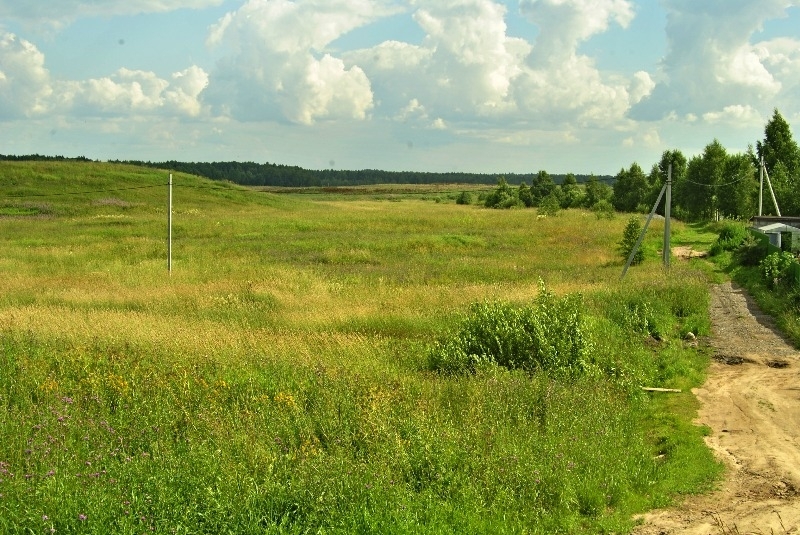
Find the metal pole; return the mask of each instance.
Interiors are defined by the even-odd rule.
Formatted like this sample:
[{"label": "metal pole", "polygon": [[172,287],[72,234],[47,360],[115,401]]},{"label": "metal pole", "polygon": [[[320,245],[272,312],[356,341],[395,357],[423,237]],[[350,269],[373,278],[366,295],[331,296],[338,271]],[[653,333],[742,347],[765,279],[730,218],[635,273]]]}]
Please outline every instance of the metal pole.
[{"label": "metal pole", "polygon": [[669,270],[670,266],[671,252],[671,245],[670,238],[671,230],[670,226],[671,212],[671,193],[672,171],[672,163],[669,163],[666,187],[665,212],[664,243],[663,258],[665,270]]},{"label": "metal pole", "polygon": [[168,191],[168,216],[167,220],[168,224],[168,242],[167,246],[168,252],[168,270],[171,275],[172,268],[172,173],[169,174]]}]

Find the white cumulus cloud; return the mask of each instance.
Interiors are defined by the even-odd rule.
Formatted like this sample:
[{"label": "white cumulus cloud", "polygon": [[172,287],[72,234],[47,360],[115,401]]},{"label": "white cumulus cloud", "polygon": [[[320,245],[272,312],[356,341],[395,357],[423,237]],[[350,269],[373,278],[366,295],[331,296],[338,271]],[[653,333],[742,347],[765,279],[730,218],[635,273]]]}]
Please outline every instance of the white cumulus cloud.
[{"label": "white cumulus cloud", "polygon": [[80,18],[87,17],[126,15],[171,11],[186,8],[199,9],[222,4],[223,0],[23,0],[0,0],[0,20],[16,20],[33,30],[59,29]]},{"label": "white cumulus cloud", "polygon": [[122,68],[112,76],[82,81],[58,82],[55,93],[58,97],[58,110],[62,112],[72,112],[82,115],[173,115],[194,117],[201,113],[202,107],[199,98],[207,83],[208,76],[200,67],[193,66],[183,71],[172,74],[172,81],[160,78],[153,72],[126,69]]},{"label": "white cumulus cloud", "polygon": [[592,36],[606,31],[612,21],[625,28],[634,19],[633,3],[628,0],[520,0],[520,11],[539,27],[540,32],[536,42],[536,48],[532,60],[537,64],[558,63],[576,52],[577,46]]},{"label": "white cumulus cloud", "polygon": [[52,91],[50,75],[45,66],[44,56],[32,43],[13,34],[0,32],[0,117],[23,117],[37,115],[47,111]]},{"label": "white cumulus cloud", "polygon": [[[378,110],[387,116],[409,120],[403,111],[408,102],[417,102],[429,117],[440,117],[449,124],[480,122],[491,124],[511,121],[515,124],[547,124],[552,129],[580,124],[606,124],[623,116],[630,107],[651,92],[655,84],[646,72],[636,73],[631,79],[609,78],[599,71],[590,57],[578,53],[579,46],[592,36],[608,30],[611,24],[627,26],[634,15],[632,4],[629,0],[522,0],[519,8],[540,31],[535,43],[509,35],[506,22],[507,8],[495,0],[412,0],[412,17],[426,35],[420,45],[388,41],[371,48],[347,53],[344,58],[348,65],[361,67],[372,82]],[[458,131],[467,132],[473,129],[466,124]]]},{"label": "white cumulus cloud", "polygon": [[281,119],[309,125],[321,119],[364,119],[373,105],[373,95],[369,80],[359,66],[346,66],[343,61],[324,50],[332,41],[352,30],[395,11],[389,3],[364,0],[249,0],[238,10],[228,14],[210,29],[207,42],[223,51],[224,57],[210,81],[210,98],[223,113],[232,113],[237,119]]},{"label": "white cumulus cloud", "polygon": [[657,120],[672,115],[701,117],[708,121],[716,121],[739,106],[755,108],[761,106],[770,110],[778,103],[773,100],[784,90],[784,84],[796,84],[799,76],[785,69],[787,58],[792,56],[791,46],[797,47],[798,42],[793,40],[781,40],[765,43],[753,42],[754,37],[766,21],[784,16],[786,9],[795,2],[788,0],[763,0],[759,2],[744,0],[669,0],[664,2],[667,12],[667,28],[668,50],[657,78],[659,82],[649,97],[644,99],[632,112],[633,118]]},{"label": "white cumulus cloud", "polygon": [[766,122],[758,111],[749,105],[729,105],[720,110],[707,112],[702,116],[704,120],[710,123],[718,123],[734,125],[748,125],[756,128]]}]

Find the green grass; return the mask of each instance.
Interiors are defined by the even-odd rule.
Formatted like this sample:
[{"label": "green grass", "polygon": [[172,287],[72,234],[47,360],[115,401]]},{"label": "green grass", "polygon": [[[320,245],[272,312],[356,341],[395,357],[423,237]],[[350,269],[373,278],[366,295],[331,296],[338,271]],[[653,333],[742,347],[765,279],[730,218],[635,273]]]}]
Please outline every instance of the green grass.
[{"label": "green grass", "polygon": [[[697,407],[689,389],[701,383],[708,357],[680,340],[687,331],[709,334],[706,277],[695,264],[678,264],[664,274],[656,254],[662,228],[652,224],[644,261],[619,282],[623,261],[615,252],[626,218],[598,221],[593,213],[573,211],[537,220],[535,210],[496,210],[454,204],[459,188],[429,196],[401,191],[333,194],[260,192],[179,174],[175,176],[173,274],[166,271],[166,173],[114,164],[3,163],[0,223],[0,532],[138,533],[613,533],[629,531],[634,513],[668,503],[675,494],[705,490],[720,471],[702,442],[702,430],[690,424]],[[463,376],[430,372],[428,358],[433,342],[453,331],[473,302],[499,301],[525,307],[538,295],[540,278],[556,296],[581,293],[592,365],[584,375],[563,378],[487,365]],[[699,243],[710,239],[700,230],[674,224],[673,233]],[[685,393],[669,396],[644,394],[639,386],[681,387]]]}]

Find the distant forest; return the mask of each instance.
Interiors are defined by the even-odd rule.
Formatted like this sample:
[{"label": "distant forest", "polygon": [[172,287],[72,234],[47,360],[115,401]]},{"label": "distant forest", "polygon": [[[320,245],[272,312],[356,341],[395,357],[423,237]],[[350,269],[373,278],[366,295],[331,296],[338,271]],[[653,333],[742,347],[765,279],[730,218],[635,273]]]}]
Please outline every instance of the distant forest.
[{"label": "distant forest", "polygon": [[[117,163],[135,165],[187,173],[205,177],[214,180],[222,180],[249,186],[320,187],[350,186],[384,184],[477,184],[496,185],[500,177],[504,177],[507,183],[518,185],[524,183],[530,184],[538,173],[498,173],[492,174],[457,172],[441,173],[410,171],[387,171],[370,169],[360,170],[336,170],[332,169],[316,170],[305,169],[301,167],[266,163],[244,162],[181,162],[177,161],[157,162],[129,160],[114,160],[109,163]],[[27,161],[74,161],[91,162],[91,159],[81,156],[74,158],[59,156],[47,156],[35,154],[22,156],[0,155],[0,160]],[[585,183],[592,175],[574,175],[578,183]],[[556,184],[562,184],[566,175],[550,175]],[[613,181],[612,176],[597,176],[598,180]]]}]

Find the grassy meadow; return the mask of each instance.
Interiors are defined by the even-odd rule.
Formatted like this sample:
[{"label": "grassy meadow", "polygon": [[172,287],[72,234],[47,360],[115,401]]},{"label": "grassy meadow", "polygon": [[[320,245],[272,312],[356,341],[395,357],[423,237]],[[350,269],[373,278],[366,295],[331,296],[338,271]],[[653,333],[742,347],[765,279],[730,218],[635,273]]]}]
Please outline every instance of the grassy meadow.
[{"label": "grassy meadow", "polygon": [[[496,210],[454,204],[458,190],[283,193],[257,191],[180,174],[173,176],[173,272],[166,272],[167,172],[102,163],[0,162],[0,533],[627,533],[635,514],[669,503],[676,495],[708,489],[721,471],[692,422],[697,406],[688,389],[701,383],[708,358],[701,340],[709,331],[707,282],[710,268],[700,260],[674,261],[666,274],[658,257],[663,225],[653,222],[646,241],[647,258],[620,282],[623,261],[616,249],[628,217],[601,220],[589,211],[572,210],[541,219],[534,210]],[[522,307],[536,300],[543,286],[556,296],[578,296],[588,365],[579,373],[555,376],[544,370],[519,370],[488,363],[466,374],[440,373],[431,366],[432,347],[456,335],[473,303],[500,302]],[[675,222],[672,243],[708,247],[716,236]],[[682,388],[682,394],[645,394],[640,386]],[[689,331],[700,336],[700,346],[682,340]]]}]

